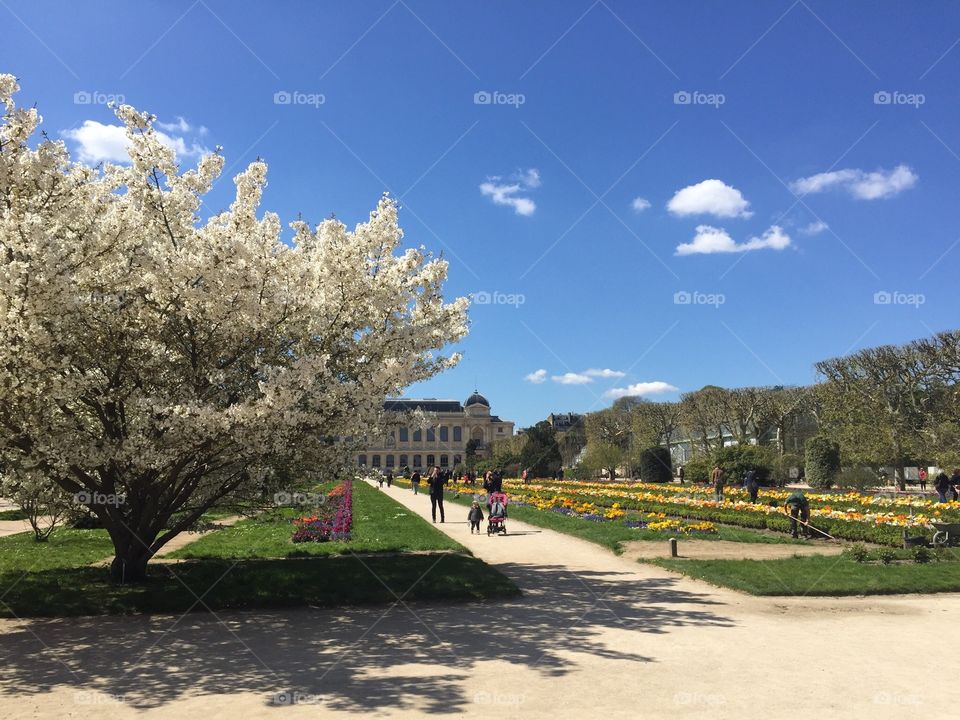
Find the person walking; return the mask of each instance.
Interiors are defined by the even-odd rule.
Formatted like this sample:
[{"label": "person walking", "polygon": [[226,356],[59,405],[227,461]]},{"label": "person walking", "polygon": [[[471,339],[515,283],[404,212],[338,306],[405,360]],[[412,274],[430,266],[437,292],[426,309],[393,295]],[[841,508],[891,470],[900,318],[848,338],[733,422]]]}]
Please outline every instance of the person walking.
[{"label": "person walking", "polygon": [[440,513],[440,522],[443,523],[445,519],[443,501],[443,490],[445,482],[444,477],[439,468],[435,466],[432,470],[429,477],[428,482],[430,490],[431,511],[433,522],[436,523],[436,517],[438,506]]},{"label": "person walking", "polygon": [[394,477],[393,471],[388,469],[386,473],[386,482],[388,488],[392,487],[392,484]]},{"label": "person walking", "polygon": [[755,469],[751,469],[745,474],[743,486],[749,494],[749,501],[756,504],[759,490],[759,481]]},{"label": "person walking", "polygon": [[803,528],[803,533],[805,537],[809,536],[810,532],[807,524],[810,516],[809,501],[801,490],[796,490],[785,500],[785,508],[791,518],[791,533],[793,538],[798,538],[798,518],[804,523]]},{"label": "person walking", "polygon": [[716,503],[722,503],[724,499],[725,473],[718,463],[713,468],[711,475],[711,480],[714,488],[715,496]]},{"label": "person walking", "polygon": [[928,473],[925,468],[920,468],[918,474],[918,481],[919,487],[921,492],[925,492],[927,483]]},{"label": "person walking", "polygon": [[473,501],[468,516],[468,520],[470,524],[470,531],[473,535],[475,529],[478,535],[480,533],[480,523],[483,521],[484,517],[482,510],[478,501]]},{"label": "person walking", "polygon": [[419,494],[419,489],[421,481],[421,476],[418,470],[414,470],[414,471],[411,477],[411,484],[413,491],[415,495]]},{"label": "person walking", "polygon": [[384,481],[384,475],[378,472],[377,477],[378,486],[381,490],[382,489]]},{"label": "person walking", "polygon": [[947,492],[950,488],[950,479],[942,469],[935,479],[933,485],[938,494],[938,502],[943,503],[947,502],[946,496]]},{"label": "person walking", "polygon": [[953,501],[958,501],[960,498],[960,468],[955,468],[949,480]]},{"label": "person walking", "polygon": [[684,466],[680,465],[678,468],[677,474],[679,479],[680,484],[684,484],[685,472]]}]

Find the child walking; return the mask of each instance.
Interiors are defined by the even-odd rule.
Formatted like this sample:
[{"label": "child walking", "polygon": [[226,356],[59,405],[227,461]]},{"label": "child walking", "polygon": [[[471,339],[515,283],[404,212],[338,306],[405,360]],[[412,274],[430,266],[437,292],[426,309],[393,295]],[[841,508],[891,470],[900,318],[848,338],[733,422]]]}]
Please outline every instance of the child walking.
[{"label": "child walking", "polygon": [[476,529],[477,534],[480,534],[480,524],[484,518],[479,502],[474,501],[469,512],[468,517],[470,524],[470,531],[472,535]]}]

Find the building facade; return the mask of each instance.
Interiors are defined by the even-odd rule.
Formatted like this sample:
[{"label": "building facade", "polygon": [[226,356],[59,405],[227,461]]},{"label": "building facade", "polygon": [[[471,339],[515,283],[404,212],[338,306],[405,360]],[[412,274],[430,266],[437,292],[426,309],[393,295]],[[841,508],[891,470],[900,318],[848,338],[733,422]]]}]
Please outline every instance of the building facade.
[{"label": "building facade", "polygon": [[551,413],[547,418],[547,420],[556,432],[565,432],[584,424],[584,415],[576,413]]},{"label": "building facade", "polygon": [[489,400],[475,391],[463,404],[456,400],[420,399],[391,399],[384,403],[385,412],[401,415],[419,409],[431,416],[431,425],[427,427],[393,427],[376,436],[368,437],[362,450],[355,457],[356,466],[398,473],[403,467],[423,471],[433,466],[451,469],[465,463],[467,444],[473,440],[479,456],[488,456],[493,441],[513,436],[514,422],[492,415]]}]

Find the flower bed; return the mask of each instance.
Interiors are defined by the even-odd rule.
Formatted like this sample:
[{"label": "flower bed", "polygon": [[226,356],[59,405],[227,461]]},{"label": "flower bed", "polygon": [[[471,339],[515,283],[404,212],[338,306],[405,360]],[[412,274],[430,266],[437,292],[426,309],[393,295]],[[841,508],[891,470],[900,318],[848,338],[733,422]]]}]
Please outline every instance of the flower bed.
[{"label": "flower bed", "polygon": [[326,496],[326,500],[315,515],[299,518],[293,521],[296,528],[292,538],[293,543],[312,542],[324,542],[333,540],[350,541],[352,525],[352,480],[347,479],[333,488]]},{"label": "flower bed", "polygon": [[[524,485],[517,481],[507,481],[504,488],[514,500],[541,510],[553,510],[579,516],[597,516],[615,520],[629,510],[695,520],[786,532],[790,531],[790,518],[784,513],[783,503],[790,491],[775,489],[762,490],[759,503],[748,503],[741,488],[728,488],[725,501],[716,502],[711,487],[641,483],[595,483],[579,481],[559,481]],[[902,544],[902,533],[906,529],[915,534],[928,527],[931,521],[960,518],[960,510],[955,503],[937,504],[926,498],[874,496],[855,492],[824,493],[810,491],[807,496],[811,503],[811,522],[818,528],[837,538],[896,546]],[[476,487],[454,486],[459,492],[476,492]]]}]

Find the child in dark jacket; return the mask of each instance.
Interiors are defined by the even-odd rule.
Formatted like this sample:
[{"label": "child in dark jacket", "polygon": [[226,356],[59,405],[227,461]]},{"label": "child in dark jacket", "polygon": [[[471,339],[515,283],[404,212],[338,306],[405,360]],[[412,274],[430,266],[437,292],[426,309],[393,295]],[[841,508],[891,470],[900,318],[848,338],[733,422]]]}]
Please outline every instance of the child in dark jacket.
[{"label": "child in dark jacket", "polygon": [[472,535],[475,529],[478,534],[480,533],[480,524],[483,520],[484,516],[481,508],[479,502],[474,501],[468,515],[468,520],[470,523],[470,531]]}]

